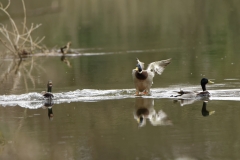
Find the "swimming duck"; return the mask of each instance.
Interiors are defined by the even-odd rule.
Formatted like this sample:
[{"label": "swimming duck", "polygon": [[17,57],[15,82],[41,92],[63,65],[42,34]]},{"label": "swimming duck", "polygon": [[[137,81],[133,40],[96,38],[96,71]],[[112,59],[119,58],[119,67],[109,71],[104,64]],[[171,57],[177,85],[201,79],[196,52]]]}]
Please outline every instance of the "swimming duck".
[{"label": "swimming duck", "polygon": [[150,89],[153,83],[153,79],[155,75],[155,72],[160,75],[161,75],[165,68],[171,61],[171,59],[164,60],[160,61],[153,62],[149,64],[147,69],[145,71],[144,68],[144,63],[139,61],[138,57],[137,59],[137,65],[136,69],[133,69],[132,72],[133,80],[135,85],[136,91],[136,95],[140,95],[139,92],[142,92],[146,95],[150,93]]},{"label": "swimming duck", "polygon": [[47,86],[47,92],[44,91],[42,94],[43,94],[44,98],[51,99],[53,98],[51,97],[54,97],[52,93],[51,94],[52,90],[52,81],[48,81]]},{"label": "swimming duck", "polygon": [[206,84],[211,83],[215,83],[211,81],[206,78],[202,78],[200,82],[201,86],[203,91],[201,92],[189,91],[185,91],[181,90],[178,92],[177,92],[179,95],[173,97],[184,98],[182,99],[187,98],[185,99],[189,98],[187,99],[194,98],[206,98],[210,97],[210,93],[206,90]]}]

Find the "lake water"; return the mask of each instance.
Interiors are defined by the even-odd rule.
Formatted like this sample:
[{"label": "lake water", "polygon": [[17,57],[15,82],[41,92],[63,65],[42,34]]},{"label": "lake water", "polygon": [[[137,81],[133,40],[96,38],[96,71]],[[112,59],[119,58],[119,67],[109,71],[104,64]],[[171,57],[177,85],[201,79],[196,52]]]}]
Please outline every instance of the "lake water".
[{"label": "lake water", "polygon": [[[64,160],[93,159],[133,159],[137,160],[148,159],[156,160],[165,159],[187,160],[204,159],[240,159],[240,146],[239,138],[240,126],[240,91],[239,36],[238,11],[237,7],[239,2],[231,1],[227,6],[222,2],[215,3],[211,2],[184,3],[189,5],[172,4],[168,2],[148,1],[118,1],[111,3],[105,0],[103,4],[97,1],[58,1],[42,3],[27,1],[27,9],[31,13],[27,21],[44,24],[35,35],[39,36],[46,35],[45,44],[51,48],[58,48],[70,41],[75,52],[66,56],[65,62],[61,61],[61,54],[47,54],[37,53],[25,59],[21,62],[10,57],[0,59],[0,159],[17,159],[21,160],[32,159],[39,160],[52,159]],[[155,76],[150,96],[136,97],[131,72],[136,66],[136,56],[147,65],[154,61],[173,58],[161,76]],[[207,89],[212,95],[208,102],[197,100],[184,100],[178,101],[171,96],[181,89],[193,91],[201,91],[200,81],[202,77],[208,78],[216,83],[207,85]],[[50,105],[42,99],[41,91],[46,90],[48,80],[52,80],[54,98]],[[60,8],[46,12],[33,12],[39,8],[58,6],[59,3]],[[144,114],[142,123],[138,123],[140,114]],[[13,6],[11,12],[15,13],[14,8],[19,6]],[[16,17],[20,22],[18,13]]]},{"label": "lake water", "polygon": [[[237,75],[227,76],[223,79],[221,74],[232,74],[228,72],[214,75],[214,67],[209,63],[209,70],[197,69],[187,75],[186,67],[182,66],[171,52],[163,54],[156,52],[143,51],[139,53],[130,53],[67,57],[71,63],[71,68],[61,61],[59,57],[54,56],[40,57],[30,57],[23,61],[19,70],[22,75],[16,74],[18,82],[13,80],[15,85],[14,89],[10,89],[12,82],[3,82],[0,99],[1,149],[0,157],[4,159],[131,159],[227,159],[238,159],[240,155],[238,154],[239,144],[238,140],[240,105],[240,81]],[[136,97],[131,75],[131,71],[136,65],[135,59],[136,55],[143,60],[153,61],[160,60],[166,57],[172,57],[172,63],[167,67],[162,75],[155,77],[151,96]],[[187,90],[201,90],[199,82],[202,76],[204,74],[216,83],[207,85],[207,89],[211,92],[212,96],[205,109],[203,107],[203,101],[195,101],[190,100],[176,101],[170,96],[181,88]],[[40,92],[46,89],[46,83],[50,78],[53,82],[54,101],[51,108],[46,108]],[[138,123],[138,117],[140,110],[148,110],[142,124]],[[31,68],[31,60],[37,64],[28,76],[27,72]],[[202,62],[197,59],[195,65],[200,67]],[[208,112],[215,111],[212,115],[207,116]],[[223,60],[216,57],[214,62]],[[49,114],[53,114],[53,118],[49,119]],[[11,81],[11,76],[7,79]]]}]

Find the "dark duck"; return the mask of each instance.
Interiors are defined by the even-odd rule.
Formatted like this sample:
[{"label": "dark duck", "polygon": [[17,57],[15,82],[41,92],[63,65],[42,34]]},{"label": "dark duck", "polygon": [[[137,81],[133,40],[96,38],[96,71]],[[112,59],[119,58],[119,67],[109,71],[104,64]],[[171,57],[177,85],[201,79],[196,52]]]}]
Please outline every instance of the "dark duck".
[{"label": "dark duck", "polygon": [[200,82],[202,89],[202,91],[201,92],[191,91],[185,91],[181,90],[178,92],[177,93],[179,94],[173,97],[177,97],[181,99],[185,99],[198,98],[207,98],[211,96],[211,95],[206,89],[206,84],[211,83],[215,83],[206,78],[202,78]]},{"label": "dark duck", "polygon": [[47,92],[43,91],[43,93],[42,93],[44,98],[51,99],[54,97],[52,93],[51,94],[52,90],[52,81],[48,81],[47,86]]}]

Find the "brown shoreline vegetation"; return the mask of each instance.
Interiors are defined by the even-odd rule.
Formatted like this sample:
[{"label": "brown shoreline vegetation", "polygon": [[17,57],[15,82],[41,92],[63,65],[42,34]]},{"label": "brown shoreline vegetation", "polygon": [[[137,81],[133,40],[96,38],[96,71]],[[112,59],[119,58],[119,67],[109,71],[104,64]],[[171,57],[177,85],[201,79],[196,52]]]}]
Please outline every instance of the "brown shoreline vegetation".
[{"label": "brown shoreline vegetation", "polygon": [[[8,4],[4,5],[0,2],[0,11],[3,12],[9,21],[10,26],[7,26],[7,24],[0,23],[0,44],[2,44],[6,50],[1,53],[0,54],[3,57],[4,53],[8,55],[12,55],[15,57],[19,57],[20,60],[28,55],[38,52],[45,53],[59,53],[57,49],[48,50],[46,46],[42,45],[41,43],[45,38],[46,37],[38,38],[40,37],[34,38],[32,37],[32,33],[42,25],[40,24],[36,24],[36,25],[32,23],[30,27],[27,27],[26,22],[27,21],[26,16],[26,11],[25,4],[24,0],[20,0],[22,1],[23,14],[24,13],[22,25],[18,26],[10,14],[9,15],[8,9],[11,4],[11,0],[8,0]],[[68,50],[70,45],[66,48]],[[65,51],[64,54],[66,53]]]}]

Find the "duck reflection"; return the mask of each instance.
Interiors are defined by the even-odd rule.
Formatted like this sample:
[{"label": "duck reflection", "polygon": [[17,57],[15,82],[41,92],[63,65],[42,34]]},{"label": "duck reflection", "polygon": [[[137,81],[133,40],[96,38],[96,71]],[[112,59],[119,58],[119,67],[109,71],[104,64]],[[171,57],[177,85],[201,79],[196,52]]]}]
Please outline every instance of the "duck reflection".
[{"label": "duck reflection", "polygon": [[[71,45],[71,42],[68,42],[66,46],[60,48],[61,54],[62,52],[61,61],[62,61],[67,64],[67,66],[71,68],[72,67],[70,61],[65,57],[67,56],[65,56],[69,49]],[[63,50],[66,49],[65,51]]]},{"label": "duck reflection", "polygon": [[[207,109],[207,105],[208,101],[206,99],[204,102],[203,100],[202,108],[201,113],[202,111],[202,115],[205,116],[203,117],[211,115],[215,113],[215,111],[208,111]],[[193,103],[197,101],[198,101],[200,100],[188,99],[177,99],[179,100],[174,100],[174,104],[175,103],[179,102],[181,106],[188,105]]]},{"label": "duck reflection", "polygon": [[146,125],[146,122],[148,118],[150,122],[153,126],[168,125],[172,125],[172,123],[171,121],[167,119],[167,114],[161,110],[157,112],[155,111],[154,106],[154,99],[148,98],[136,98],[135,101],[135,109],[133,115],[134,113],[134,119],[136,119],[139,125],[139,127],[142,127]]},{"label": "duck reflection", "polygon": [[180,103],[180,107],[181,106],[192,104],[197,100],[195,99],[176,99],[172,102],[177,103],[179,102]]},{"label": "duck reflection", "polygon": [[179,98],[172,101],[175,103],[179,102],[180,103],[180,107],[181,106],[192,104],[196,102],[197,101],[209,101],[209,97],[202,97],[202,98],[188,99],[190,98],[185,99],[183,98]]},{"label": "duck reflection", "polygon": [[211,115],[215,113],[215,111],[208,111],[206,107],[207,107],[207,105],[208,101],[203,101],[202,110],[203,111],[201,111],[203,116],[205,117]]},{"label": "duck reflection", "polygon": [[42,107],[44,109],[48,109],[48,114],[49,120],[53,120],[53,115],[54,117],[52,108],[54,104],[54,101],[51,99],[46,99],[45,98],[44,103]]}]

